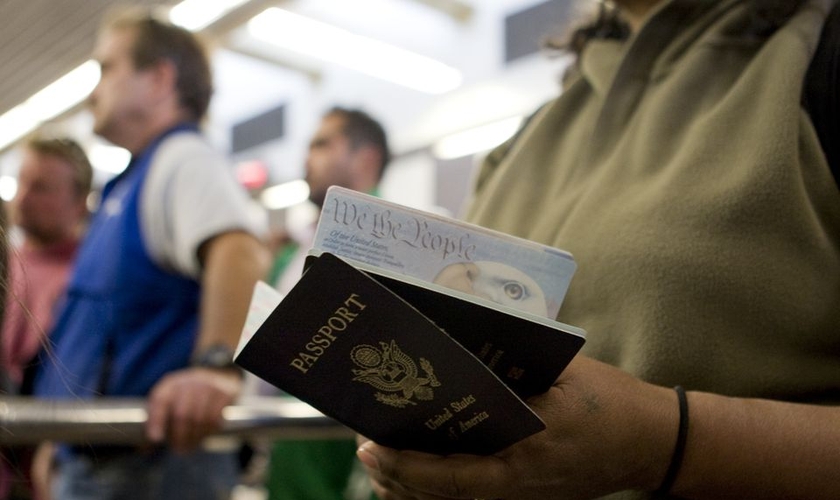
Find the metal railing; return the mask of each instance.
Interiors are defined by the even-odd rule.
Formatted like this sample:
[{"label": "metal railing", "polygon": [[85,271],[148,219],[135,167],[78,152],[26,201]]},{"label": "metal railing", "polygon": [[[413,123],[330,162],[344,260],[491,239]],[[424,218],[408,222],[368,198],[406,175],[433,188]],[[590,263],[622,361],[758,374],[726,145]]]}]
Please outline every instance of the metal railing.
[{"label": "metal railing", "polygon": [[[47,440],[79,444],[111,444],[128,445],[144,443],[144,427],[147,417],[144,400],[132,398],[102,398],[91,400],[45,400],[26,397],[0,397],[0,445],[17,445],[34,444]],[[224,423],[218,435],[244,438],[261,437],[323,439],[354,436],[352,431],[303,402],[287,397],[247,397],[237,404],[226,407],[223,412]]]}]

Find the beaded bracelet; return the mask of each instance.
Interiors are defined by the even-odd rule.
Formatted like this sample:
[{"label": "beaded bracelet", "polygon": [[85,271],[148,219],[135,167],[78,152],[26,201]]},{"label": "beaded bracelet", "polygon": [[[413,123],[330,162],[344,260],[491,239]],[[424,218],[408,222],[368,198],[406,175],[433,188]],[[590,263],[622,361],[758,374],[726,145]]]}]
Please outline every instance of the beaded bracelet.
[{"label": "beaded bracelet", "polygon": [[686,446],[689,423],[689,418],[687,397],[684,388],[680,385],[673,387],[678,397],[679,411],[679,423],[677,439],[670,463],[662,483],[655,493],[662,496],[666,496],[672,488],[681,467]]}]

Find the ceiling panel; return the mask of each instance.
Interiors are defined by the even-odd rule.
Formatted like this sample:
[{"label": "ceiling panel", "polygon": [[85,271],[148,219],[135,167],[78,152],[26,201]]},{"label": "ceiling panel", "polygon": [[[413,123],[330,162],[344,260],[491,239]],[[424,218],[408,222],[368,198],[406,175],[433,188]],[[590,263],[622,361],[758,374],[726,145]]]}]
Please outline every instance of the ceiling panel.
[{"label": "ceiling panel", "polygon": [[0,0],[0,76],[0,114],[4,113],[56,79],[89,59],[102,16],[116,4],[145,6],[172,5],[174,1],[156,0],[136,0],[116,3],[111,0]]}]

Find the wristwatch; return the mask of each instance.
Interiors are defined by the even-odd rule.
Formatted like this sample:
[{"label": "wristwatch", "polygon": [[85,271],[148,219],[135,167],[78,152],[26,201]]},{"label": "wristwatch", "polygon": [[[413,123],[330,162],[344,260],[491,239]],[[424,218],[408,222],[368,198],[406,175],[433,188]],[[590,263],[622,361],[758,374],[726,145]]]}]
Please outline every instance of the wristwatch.
[{"label": "wristwatch", "polygon": [[191,366],[196,367],[219,369],[228,369],[237,371],[239,374],[243,374],[243,369],[233,362],[234,352],[230,347],[224,344],[214,344],[197,353],[192,359]]}]

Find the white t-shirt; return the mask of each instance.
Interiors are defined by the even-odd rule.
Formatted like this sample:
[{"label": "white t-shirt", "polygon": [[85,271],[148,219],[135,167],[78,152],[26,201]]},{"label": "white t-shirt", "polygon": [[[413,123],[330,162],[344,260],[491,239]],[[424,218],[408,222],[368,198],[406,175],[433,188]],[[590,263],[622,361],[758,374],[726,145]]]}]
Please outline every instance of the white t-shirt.
[{"label": "white t-shirt", "polygon": [[177,133],[163,140],[154,155],[140,197],[140,225],[146,249],[154,261],[162,267],[198,279],[201,272],[197,254],[200,245],[214,236],[227,232],[242,230],[262,239],[266,232],[267,216],[236,181],[225,158],[211,147],[201,135],[192,133]]}]

